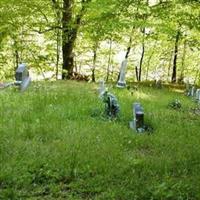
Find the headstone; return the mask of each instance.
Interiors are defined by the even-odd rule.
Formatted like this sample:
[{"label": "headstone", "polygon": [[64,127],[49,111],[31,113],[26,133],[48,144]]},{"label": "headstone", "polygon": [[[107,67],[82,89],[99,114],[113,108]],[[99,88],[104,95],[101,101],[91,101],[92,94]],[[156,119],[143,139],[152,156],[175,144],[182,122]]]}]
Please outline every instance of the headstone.
[{"label": "headstone", "polygon": [[197,89],[195,95],[195,99],[198,100],[199,100],[199,95],[200,89]]},{"label": "headstone", "polygon": [[100,82],[99,80],[99,89],[98,89],[100,97],[103,93],[104,93],[106,89],[105,87],[105,83],[102,79]]},{"label": "headstone", "polygon": [[29,86],[29,85],[31,81],[31,78],[29,77],[29,73],[27,69],[26,64],[20,64],[17,69],[15,74],[16,82],[15,80],[15,85],[19,86],[22,92],[23,91]]},{"label": "headstone", "polygon": [[191,89],[191,93],[190,93],[193,98],[195,94],[195,89],[194,85]]},{"label": "headstone", "polygon": [[108,117],[112,118],[112,119],[117,117],[120,111],[120,106],[119,106],[117,98],[112,94],[107,92],[106,90],[102,95],[103,102],[105,103],[105,112]]},{"label": "headstone", "polygon": [[144,110],[140,103],[134,103],[133,106],[133,113],[134,117],[133,121],[130,122],[130,128],[131,128],[137,131],[138,132],[143,132],[145,131],[144,126]]},{"label": "headstone", "polygon": [[198,98],[198,103],[200,103],[200,90],[199,92],[198,95],[199,93]]},{"label": "headstone", "polygon": [[196,99],[199,104],[200,102],[200,89],[197,89],[196,92]]},{"label": "headstone", "polygon": [[117,87],[122,88],[126,87],[126,83],[125,79],[127,64],[128,62],[126,58],[122,63],[121,65],[119,79],[117,85]]},{"label": "headstone", "polygon": [[190,86],[189,81],[186,82],[185,94],[188,96],[190,96],[190,92],[191,84]]}]

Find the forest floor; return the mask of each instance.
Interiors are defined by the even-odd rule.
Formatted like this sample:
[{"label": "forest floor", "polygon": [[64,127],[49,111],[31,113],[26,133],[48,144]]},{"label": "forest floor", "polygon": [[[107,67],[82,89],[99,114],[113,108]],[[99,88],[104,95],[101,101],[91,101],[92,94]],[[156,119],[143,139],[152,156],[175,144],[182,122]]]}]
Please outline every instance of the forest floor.
[{"label": "forest floor", "polygon": [[[41,83],[43,82],[32,83],[26,92],[21,93],[14,88],[10,88],[0,91],[0,199],[24,199],[37,200],[66,199],[77,200],[84,199],[107,200],[114,199],[118,200],[173,199],[200,199],[200,117],[190,110],[198,106],[191,98],[184,96],[183,91],[166,89],[158,89],[147,87],[140,87],[136,90],[121,90],[111,86],[109,90],[116,95],[119,101],[121,111],[119,119],[112,121],[103,117],[104,105],[98,97],[98,85],[68,81]],[[138,101],[142,103],[145,113],[145,122],[153,127],[153,133],[139,134],[129,128],[129,121],[133,119],[132,104]],[[167,106],[173,99],[179,99],[182,105],[180,110],[171,109]]]}]

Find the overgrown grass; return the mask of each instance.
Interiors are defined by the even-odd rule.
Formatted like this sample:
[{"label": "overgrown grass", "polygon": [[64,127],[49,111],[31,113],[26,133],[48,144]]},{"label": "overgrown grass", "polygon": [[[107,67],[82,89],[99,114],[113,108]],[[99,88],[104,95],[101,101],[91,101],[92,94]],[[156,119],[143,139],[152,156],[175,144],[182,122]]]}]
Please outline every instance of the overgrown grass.
[{"label": "overgrown grass", "polygon": [[[118,200],[147,199],[200,199],[200,185],[199,181],[200,175],[200,117],[193,114],[189,109],[196,106],[192,100],[182,94],[166,89],[157,89],[142,87],[135,91],[121,90],[111,87],[110,91],[117,96],[121,107],[121,114],[119,119],[115,121],[110,121],[102,117],[104,106],[98,98],[97,85],[66,81],[64,82],[42,83],[33,83],[25,93],[20,93],[14,89],[0,91],[0,199],[29,199],[33,200],[40,199],[70,199],[74,200],[85,199],[106,200],[114,199]],[[136,101],[140,101],[145,109],[145,121],[154,128],[153,134],[138,134],[128,128],[128,124],[132,117],[132,104]],[[182,102],[182,109],[179,111],[167,108],[168,103],[177,98]]]}]

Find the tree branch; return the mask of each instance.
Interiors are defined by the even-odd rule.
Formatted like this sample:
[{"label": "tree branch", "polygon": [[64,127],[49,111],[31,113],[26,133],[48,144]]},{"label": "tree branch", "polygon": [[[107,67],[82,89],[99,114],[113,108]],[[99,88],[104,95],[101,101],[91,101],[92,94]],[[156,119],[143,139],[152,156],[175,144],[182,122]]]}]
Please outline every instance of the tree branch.
[{"label": "tree branch", "polygon": [[62,27],[58,26],[51,26],[53,27],[49,27],[48,29],[43,30],[39,29],[41,30],[32,29],[33,32],[38,32],[36,33],[42,34],[52,31],[56,29],[61,29],[62,31]]}]

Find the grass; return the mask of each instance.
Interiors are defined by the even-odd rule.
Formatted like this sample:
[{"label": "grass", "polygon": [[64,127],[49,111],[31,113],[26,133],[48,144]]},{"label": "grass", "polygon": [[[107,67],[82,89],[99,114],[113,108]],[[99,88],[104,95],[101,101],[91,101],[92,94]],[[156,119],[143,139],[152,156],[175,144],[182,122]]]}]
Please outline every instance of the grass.
[{"label": "grass", "polygon": [[[0,91],[0,199],[28,199],[32,200],[47,199],[60,199],[79,200],[83,199],[106,200],[114,199],[118,200],[165,199],[176,199],[180,200],[191,199],[200,199],[200,185],[199,181],[200,175],[200,117],[190,112],[190,108],[197,106],[191,99],[181,94],[168,89],[155,89],[142,86],[136,91],[121,90],[110,87],[110,91],[116,95],[121,107],[121,114],[119,119],[115,121],[110,121],[102,117],[104,106],[98,98],[97,85],[93,84],[66,81],[64,82],[33,83],[25,93],[20,93],[13,88]],[[132,117],[132,103],[136,101],[140,101],[145,109],[145,122],[151,125],[154,129],[153,134],[138,134],[128,128],[128,124]],[[182,102],[182,109],[178,111],[167,108],[168,103],[177,98]]]}]

